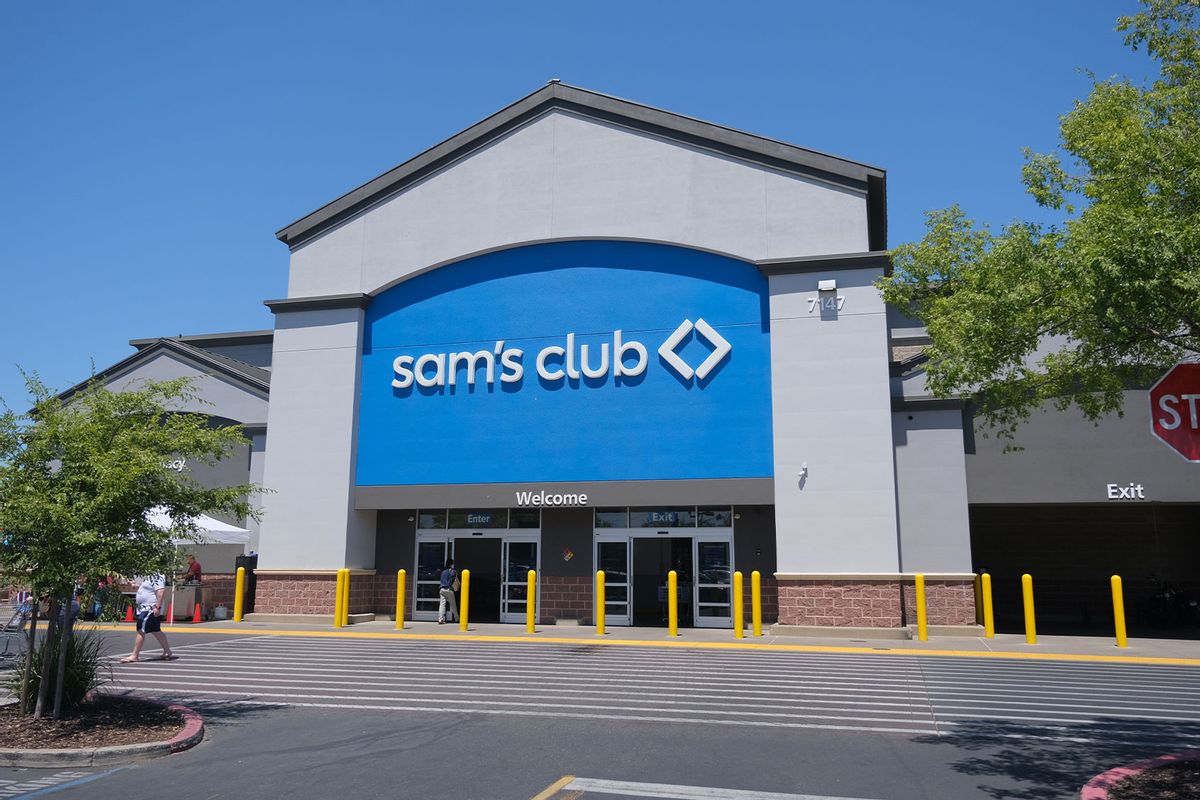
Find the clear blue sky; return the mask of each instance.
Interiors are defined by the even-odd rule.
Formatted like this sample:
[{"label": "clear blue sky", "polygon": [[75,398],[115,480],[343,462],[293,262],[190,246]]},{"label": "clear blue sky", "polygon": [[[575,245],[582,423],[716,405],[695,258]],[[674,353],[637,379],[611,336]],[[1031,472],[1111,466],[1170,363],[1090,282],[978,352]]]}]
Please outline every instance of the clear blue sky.
[{"label": "clear blue sky", "polygon": [[1007,0],[1003,3],[933,2],[666,2],[310,2],[103,3],[62,1],[0,4],[0,398],[24,408],[18,363],[62,389],[130,354],[129,338],[269,328],[273,319],[260,301],[285,296],[288,251],[273,235],[277,229],[541,86],[551,78],[887,168],[891,245],[920,236],[923,211],[959,202],[977,219],[999,224],[1018,218],[1045,218],[1018,184],[1022,146],[1048,150],[1056,144],[1056,120],[1089,86],[1079,68],[1143,79],[1152,66],[1143,53],[1132,54],[1113,30],[1116,17],[1139,9],[1134,0]]}]

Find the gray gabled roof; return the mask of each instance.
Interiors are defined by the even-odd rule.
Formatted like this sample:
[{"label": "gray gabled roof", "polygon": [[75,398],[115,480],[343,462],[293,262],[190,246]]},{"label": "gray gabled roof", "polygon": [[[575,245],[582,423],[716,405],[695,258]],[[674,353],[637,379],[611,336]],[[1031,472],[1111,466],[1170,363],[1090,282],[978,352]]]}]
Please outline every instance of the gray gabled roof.
[{"label": "gray gabled roof", "polygon": [[60,398],[66,400],[84,388],[93,380],[105,382],[126,372],[138,364],[149,360],[164,351],[181,357],[201,369],[227,378],[251,392],[265,397],[269,394],[270,382],[270,371],[202,349],[176,339],[157,339],[153,344],[142,346],[132,355],[97,373],[89,380],[81,382],[61,393]]},{"label": "gray gabled roof", "polygon": [[432,173],[483,144],[506,133],[555,107],[650,133],[784,171],[803,174],[867,192],[871,251],[886,250],[885,171],[881,168],[774,140],[551,80],[549,84],[276,232],[277,238],[291,247],[337,224]]}]

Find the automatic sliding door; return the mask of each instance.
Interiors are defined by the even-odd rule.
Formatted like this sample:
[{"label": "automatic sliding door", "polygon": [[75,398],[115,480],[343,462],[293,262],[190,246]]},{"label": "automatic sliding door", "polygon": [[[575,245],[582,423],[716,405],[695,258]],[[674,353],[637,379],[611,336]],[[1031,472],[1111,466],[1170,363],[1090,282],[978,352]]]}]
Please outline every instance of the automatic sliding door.
[{"label": "automatic sliding door", "polygon": [[631,625],[630,596],[630,543],[628,539],[618,540],[597,540],[596,545],[596,568],[605,572],[605,604],[606,624],[625,626]]},{"label": "automatic sliding door", "polygon": [[695,550],[696,587],[695,603],[696,611],[694,624],[698,627],[727,627],[732,625],[732,543],[727,539],[704,539],[697,537],[694,544]]},{"label": "automatic sliding door", "polygon": [[501,608],[500,621],[510,623],[522,623],[526,621],[528,586],[528,570],[538,570],[538,541],[504,539],[503,545],[502,565]]},{"label": "automatic sliding door", "polygon": [[450,541],[444,536],[426,538],[418,535],[417,544],[415,595],[413,614],[413,620],[436,620],[439,601],[440,578],[446,562],[452,554]]}]

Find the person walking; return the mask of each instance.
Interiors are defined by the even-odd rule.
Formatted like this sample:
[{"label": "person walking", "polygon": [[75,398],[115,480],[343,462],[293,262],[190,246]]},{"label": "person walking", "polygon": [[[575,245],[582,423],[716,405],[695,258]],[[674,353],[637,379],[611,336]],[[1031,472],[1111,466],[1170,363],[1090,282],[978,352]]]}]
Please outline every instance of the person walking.
[{"label": "person walking", "polygon": [[458,574],[454,567],[454,560],[451,558],[446,561],[445,567],[441,573],[440,578],[438,620],[438,624],[445,624],[448,610],[451,623],[458,620],[457,604],[455,594],[458,584]]},{"label": "person walking", "polygon": [[167,640],[160,627],[162,605],[165,592],[165,579],[163,575],[157,574],[135,579],[138,587],[135,597],[137,630],[134,647],[130,655],[122,659],[120,663],[130,663],[139,661],[141,651],[147,634],[153,634],[162,648],[162,653],[156,660],[171,660],[175,658]]}]

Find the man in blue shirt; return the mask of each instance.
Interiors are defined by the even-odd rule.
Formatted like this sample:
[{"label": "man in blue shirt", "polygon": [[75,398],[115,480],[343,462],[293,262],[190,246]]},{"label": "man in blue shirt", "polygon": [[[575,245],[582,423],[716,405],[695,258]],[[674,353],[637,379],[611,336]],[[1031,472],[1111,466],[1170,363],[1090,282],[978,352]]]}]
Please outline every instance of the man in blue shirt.
[{"label": "man in blue shirt", "polygon": [[447,560],[445,567],[441,573],[440,578],[438,620],[438,624],[444,624],[447,619],[447,606],[449,610],[450,621],[457,621],[458,617],[456,598],[454,593],[458,581],[453,558]]}]

